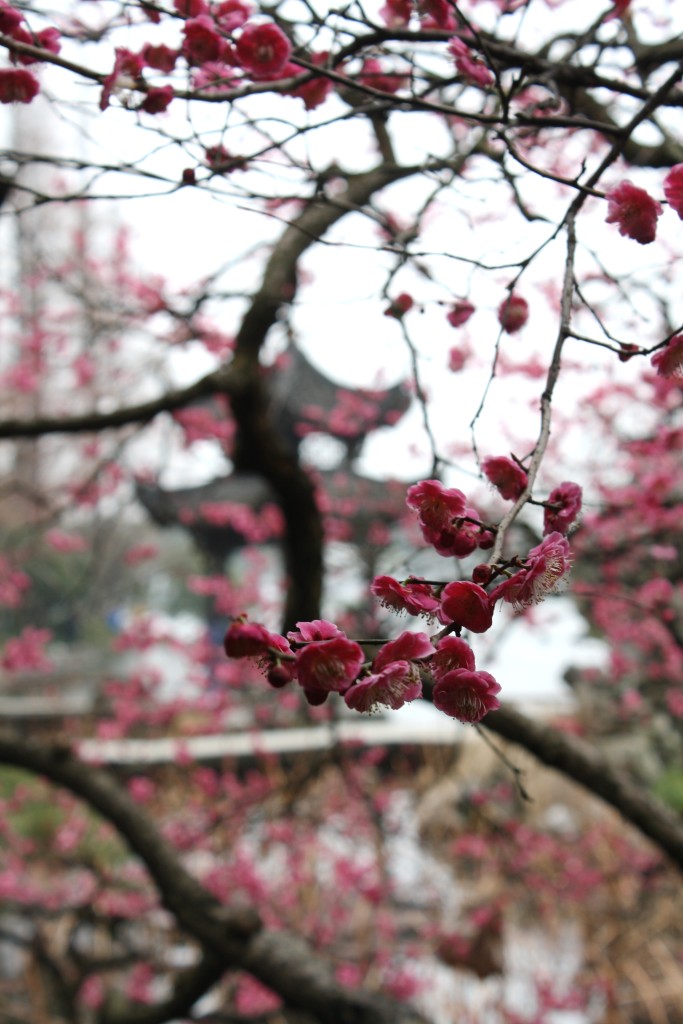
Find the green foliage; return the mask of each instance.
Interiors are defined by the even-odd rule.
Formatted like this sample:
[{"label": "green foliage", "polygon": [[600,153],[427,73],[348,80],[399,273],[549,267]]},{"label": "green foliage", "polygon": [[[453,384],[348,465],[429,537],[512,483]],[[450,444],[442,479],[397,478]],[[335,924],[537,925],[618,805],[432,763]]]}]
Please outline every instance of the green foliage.
[{"label": "green foliage", "polygon": [[683,813],[683,769],[679,768],[669,768],[658,780],[655,786],[655,792],[658,797],[679,813]]}]

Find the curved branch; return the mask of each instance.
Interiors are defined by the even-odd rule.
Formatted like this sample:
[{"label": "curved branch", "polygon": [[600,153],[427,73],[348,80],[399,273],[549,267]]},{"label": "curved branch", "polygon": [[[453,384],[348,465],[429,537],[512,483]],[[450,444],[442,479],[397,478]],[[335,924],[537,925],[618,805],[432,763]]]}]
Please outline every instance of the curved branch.
[{"label": "curved branch", "polygon": [[68,789],[111,823],[133,852],[142,860],[157,888],[163,903],[174,916],[180,927],[193,936],[211,957],[221,960],[225,968],[246,970],[281,997],[286,1004],[310,1014],[323,1024],[427,1024],[418,1012],[378,995],[346,988],[335,981],[329,965],[319,958],[303,940],[291,933],[264,929],[253,908],[231,908],[221,905],[185,868],[173,849],[162,837],[151,820],[107,773],[74,757],[68,748],[18,740],[12,736],[0,734],[0,762],[28,770]]},{"label": "curved branch", "polygon": [[236,338],[233,367],[246,384],[231,395],[231,405],[238,427],[234,461],[238,470],[256,472],[266,479],[275,493],[285,521],[285,567],[289,582],[283,628],[293,628],[296,621],[319,618],[323,576],[323,528],[312,481],[300,465],[296,454],[289,451],[273,425],[268,411],[268,393],[260,372],[259,354],[269,331],[276,321],[282,305],[291,302],[297,290],[297,263],[307,249],[320,240],[331,227],[349,213],[361,210],[375,193],[390,184],[423,171],[425,167],[382,163],[369,172],[348,176],[346,190],[331,200],[316,194],[283,232],[268,261],[261,284],[244,317]]},{"label": "curved branch", "polygon": [[596,747],[574,736],[563,733],[545,723],[533,721],[516,710],[505,706],[486,716],[482,723],[487,729],[524,748],[546,765],[560,771],[581,785],[592,795],[600,797],[649,838],[683,871],[683,821],[650,793],[635,784],[621,771],[613,767]]},{"label": "curved branch", "polygon": [[10,420],[0,421],[0,439],[30,438],[59,433],[70,434],[101,431],[107,429],[118,428],[136,423],[141,424],[149,422],[161,413],[170,412],[185,407],[202,398],[217,394],[231,395],[239,386],[238,376],[232,367],[228,366],[208,374],[190,386],[168,392],[156,399],[130,406],[124,406],[107,413],[94,411],[70,417],[38,417],[32,420]]}]

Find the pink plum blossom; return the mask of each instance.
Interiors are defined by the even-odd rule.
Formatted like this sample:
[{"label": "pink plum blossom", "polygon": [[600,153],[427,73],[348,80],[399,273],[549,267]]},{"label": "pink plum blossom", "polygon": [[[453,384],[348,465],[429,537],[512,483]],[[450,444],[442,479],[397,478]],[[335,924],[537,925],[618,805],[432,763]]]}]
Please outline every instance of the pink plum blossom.
[{"label": "pink plum blossom", "polygon": [[49,671],[52,667],[52,663],[45,653],[45,647],[53,637],[50,630],[26,626],[18,636],[10,638],[6,643],[0,659],[0,666],[7,672],[21,671]]},{"label": "pink plum blossom", "polygon": [[448,49],[453,57],[457,71],[469,82],[485,88],[493,84],[495,79],[493,74],[480,57],[473,53],[469,46],[461,39],[454,36],[449,42]]},{"label": "pink plum blossom", "polygon": [[400,660],[391,662],[378,672],[360,679],[345,692],[344,699],[349,708],[363,712],[370,712],[376,709],[377,705],[383,705],[395,710],[422,695],[422,687],[418,670],[408,662]]},{"label": "pink plum blossom", "polygon": [[270,632],[258,623],[237,620],[229,626],[224,639],[224,647],[228,657],[235,658],[251,657],[260,659],[277,653],[292,654],[291,649],[284,637]]},{"label": "pink plum blossom", "polygon": [[241,67],[255,80],[276,78],[280,76],[291,55],[291,43],[283,31],[274,22],[266,23],[246,23],[236,44],[236,55]]},{"label": "pink plum blossom", "polygon": [[176,95],[173,88],[170,84],[162,87],[150,87],[147,91],[145,98],[139,108],[140,110],[153,115],[165,112]]},{"label": "pink plum blossom", "polygon": [[6,3],[4,1],[0,3],[0,33],[11,36],[14,36],[16,30],[21,24],[23,17],[22,13]]},{"label": "pink plum blossom", "polygon": [[30,71],[22,68],[12,68],[10,69],[0,69],[0,103],[8,104],[13,103],[29,103],[37,96],[40,87],[38,81]]},{"label": "pink plum blossom", "polygon": [[526,471],[517,463],[508,457],[500,456],[483,459],[482,470],[489,481],[498,491],[505,500],[516,500],[525,490],[528,479]]},{"label": "pink plum blossom", "polygon": [[205,0],[173,0],[173,6],[178,13],[185,18],[193,18],[203,14],[207,14],[209,9]]},{"label": "pink plum blossom", "polygon": [[470,354],[466,349],[454,347],[449,350],[448,369],[455,373],[460,372],[466,364]]},{"label": "pink plum blossom", "polygon": [[574,482],[565,481],[556,488],[552,490],[548,498],[548,507],[544,511],[544,534],[548,534],[554,531],[566,535],[570,528],[576,521],[581,513],[582,503],[582,488]]},{"label": "pink plum blossom", "polygon": [[449,635],[444,637],[438,642],[436,652],[429,662],[429,671],[437,679],[458,668],[464,668],[470,671],[475,671],[475,660],[474,653],[469,645],[463,639]]},{"label": "pink plum blossom", "polygon": [[683,376],[683,334],[673,336],[664,348],[659,350],[652,356],[651,361],[652,366],[656,369],[658,375],[667,378],[679,377]]},{"label": "pink plum blossom", "polygon": [[399,612],[407,612],[412,615],[422,615],[431,616],[435,614],[439,606],[439,602],[430,586],[417,580],[410,579],[402,583],[389,576],[376,576],[370,588],[371,592],[380,602],[384,607]]},{"label": "pink plum blossom", "polygon": [[661,204],[655,200],[644,190],[634,185],[628,180],[624,180],[605,194],[608,201],[608,214],[605,222],[617,224],[621,235],[633,239],[641,244],[649,244],[656,238],[657,220],[663,211]]},{"label": "pink plum blossom", "polygon": [[454,622],[458,625],[473,632],[482,633],[486,631],[491,627],[493,618],[493,603],[484,589],[477,584],[467,581],[456,581],[448,584],[443,590],[441,606],[439,617],[445,623]]},{"label": "pink plum blossom", "polygon": [[[35,46],[52,53],[59,54],[61,47],[61,39],[59,31],[52,26],[35,33],[30,32],[20,26],[12,34],[13,38],[19,42]],[[26,54],[16,54],[13,58],[14,62],[27,66],[42,62],[39,57]]]},{"label": "pink plum blossom", "polygon": [[683,220],[683,162],[673,166],[664,179],[663,188],[664,194],[669,205],[677,214]]},{"label": "pink plum blossom", "polygon": [[384,315],[396,319],[401,320],[404,316],[414,305],[414,299],[407,293],[403,292],[390,301],[389,305],[384,311]]},{"label": "pink plum blossom", "polygon": [[513,293],[508,296],[500,305],[498,309],[498,319],[503,329],[508,333],[516,333],[527,323],[529,312],[528,302],[523,297]]},{"label": "pink plum blossom", "polygon": [[[333,82],[323,75],[319,75],[287,91],[287,94],[303,99],[305,110],[314,110],[323,103],[334,87]],[[328,61],[329,51],[320,51],[310,55],[309,60],[317,66],[322,66]],[[301,74],[304,69],[292,63],[288,63],[282,70],[282,77],[293,77]]]},{"label": "pink plum blossom", "polygon": [[304,690],[321,691],[344,691],[355,679],[365,659],[362,648],[355,642],[341,635],[331,639],[310,643],[296,653],[296,675]]},{"label": "pink plum blossom", "polygon": [[385,71],[380,61],[375,58],[367,58],[364,62],[358,77],[358,81],[365,86],[388,93],[394,94],[405,85],[405,77]]},{"label": "pink plum blossom", "polygon": [[487,713],[500,707],[497,695],[500,691],[500,686],[488,672],[474,671],[464,668],[459,668],[446,673],[435,683],[433,690],[433,704],[442,712],[464,723],[475,723],[480,721]]},{"label": "pink plum blossom", "polygon": [[142,47],[141,56],[146,66],[169,74],[174,68],[180,52],[163,44],[155,45],[147,43]]},{"label": "pink plum blossom", "polygon": [[201,64],[220,60],[225,54],[226,42],[217,31],[215,21],[208,15],[202,14],[185,22],[183,33],[185,37],[182,48],[182,53],[190,64]]},{"label": "pink plum blossom", "polygon": [[488,596],[493,603],[500,598],[511,604],[518,611],[540,602],[549,594],[555,592],[566,578],[571,568],[571,559],[568,541],[557,531],[546,536],[540,544],[531,550],[524,561],[526,566],[493,589]]},{"label": "pink plum blossom", "polygon": [[427,659],[434,654],[434,648],[428,636],[423,633],[415,633],[408,631],[404,631],[396,639],[389,641],[380,648],[373,662],[373,668],[378,671],[394,661],[409,661]]},{"label": "pink plum blossom", "polygon": [[306,643],[331,639],[337,637],[343,637],[345,634],[333,623],[327,620],[313,620],[297,622],[298,631],[291,631],[286,635],[291,642]]},{"label": "pink plum blossom", "polygon": [[128,87],[133,86],[141,74],[144,64],[143,55],[136,54],[125,48],[116,48],[114,65],[112,70],[104,80],[99,105],[102,112],[109,107],[111,97],[117,87],[124,84]]},{"label": "pink plum blossom", "polygon": [[463,325],[468,321],[475,311],[474,305],[467,300],[458,300],[450,308],[446,316],[448,323],[455,328]]},{"label": "pink plum blossom", "polygon": [[417,5],[418,11],[423,27],[427,28],[450,29],[454,28],[455,22],[449,0],[418,0]]},{"label": "pink plum blossom", "polygon": [[411,17],[413,6],[412,0],[386,0],[385,5],[381,8],[379,13],[385,24],[391,28],[401,28],[407,26]]},{"label": "pink plum blossom", "polygon": [[407,506],[417,513],[420,524],[425,528],[436,531],[446,529],[450,526],[453,520],[466,514],[467,506],[467,500],[463,492],[457,489],[447,489],[437,480],[424,480],[408,488],[406,500]]},{"label": "pink plum blossom", "polygon": [[468,556],[478,547],[489,547],[493,542],[493,538],[490,532],[476,522],[472,522],[468,520],[478,520],[478,511],[468,506],[465,510],[465,518],[456,521],[452,527],[440,530],[422,530],[425,541],[430,544],[442,557],[450,557],[463,558]]},{"label": "pink plum blossom", "polygon": [[249,5],[240,0],[223,0],[212,9],[212,13],[219,27],[226,33],[230,33],[235,29],[242,26],[248,19],[251,13],[251,9]]}]

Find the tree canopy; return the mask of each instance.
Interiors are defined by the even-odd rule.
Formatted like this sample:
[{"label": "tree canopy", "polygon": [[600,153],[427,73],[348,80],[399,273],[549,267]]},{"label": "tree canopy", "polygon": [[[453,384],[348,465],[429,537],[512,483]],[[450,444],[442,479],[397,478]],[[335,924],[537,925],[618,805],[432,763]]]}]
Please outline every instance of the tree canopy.
[{"label": "tree canopy", "polygon": [[[193,0],[12,5],[2,0],[0,90],[5,138],[0,174],[3,321],[0,654],[7,720],[0,735],[6,843],[0,876],[11,910],[32,928],[3,928],[7,941],[37,966],[53,1021],[279,1020],[436,1021],[410,965],[425,951],[486,976],[516,887],[607,897],[610,877],[628,862],[640,900],[654,887],[668,899],[668,864],[682,868],[683,653],[680,536],[682,316],[677,286],[683,213],[682,23],[672,2],[548,0],[387,0],[386,4]],[[457,824],[422,838],[463,880],[476,849],[502,883],[455,937],[430,911],[408,922],[389,853],[395,810],[418,755],[336,744],[320,756],[295,744],[267,754],[267,731],[337,729],[387,709],[416,712],[424,701],[494,756],[505,781],[458,795]],[[601,664],[571,669],[574,714],[554,724],[507,702],[506,679],[524,671],[495,656],[502,637],[522,621],[529,635],[563,629],[544,615],[569,596],[607,652]],[[635,830],[627,840],[582,819],[580,871],[536,824],[521,828],[533,778],[490,733],[518,746],[617,811]],[[577,982],[576,999],[608,1009],[613,995]],[[154,742],[174,741],[174,761],[150,768]],[[29,688],[38,692],[42,723],[27,726]],[[514,871],[495,852],[498,832],[514,849]],[[229,745],[240,731],[261,729],[248,750]],[[539,1013],[557,1009],[561,998],[543,991]],[[198,741],[226,733],[223,753]],[[88,713],[68,717],[82,698]]]}]

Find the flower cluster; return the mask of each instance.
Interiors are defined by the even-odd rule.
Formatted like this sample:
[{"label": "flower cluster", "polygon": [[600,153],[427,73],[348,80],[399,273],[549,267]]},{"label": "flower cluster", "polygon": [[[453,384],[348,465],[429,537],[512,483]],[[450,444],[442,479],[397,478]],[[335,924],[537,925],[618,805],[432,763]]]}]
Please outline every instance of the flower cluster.
[{"label": "flower cluster", "polygon": [[231,624],[225,636],[225,651],[232,658],[254,657],[265,671],[269,683],[277,689],[296,679],[310,705],[320,705],[333,691],[342,694],[348,707],[359,712],[372,712],[380,706],[396,709],[422,696],[422,673],[428,674],[433,682],[433,699],[436,706],[450,716],[464,722],[477,722],[489,711],[500,706],[496,696],[501,688],[488,673],[476,671],[474,655],[468,644],[460,638],[446,635],[435,644],[425,633],[404,632],[381,647],[372,660],[366,660],[363,648],[332,623],[324,619],[297,623],[298,630],[289,632],[286,637],[271,633],[263,627],[240,618]]},{"label": "flower cluster", "polygon": [[[166,45],[144,44],[139,54],[122,47],[116,50],[114,66],[104,80],[99,106],[103,111],[109,106],[112,95],[135,91],[144,93],[142,101],[127,105],[154,115],[166,110],[174,98],[175,90],[171,84],[152,85],[145,75],[146,68],[167,75],[174,70],[179,59],[183,59],[190,70],[193,89],[217,94],[247,79],[256,82],[277,81],[307,75],[304,81],[284,91],[303,100],[306,109],[313,109],[323,102],[333,87],[329,78],[312,74],[290,60],[293,45],[286,33],[272,21],[250,20],[251,11],[239,0],[227,0],[211,7],[205,0],[177,0],[174,7],[184,20],[180,45],[176,50]],[[329,56],[325,51],[306,55],[313,65],[322,66]],[[41,41],[40,45],[46,48],[55,41]]]},{"label": "flower cluster", "polygon": [[491,547],[494,539],[492,531],[481,521],[478,511],[469,504],[463,492],[457,489],[446,489],[438,480],[426,480],[410,487],[407,493],[407,504],[416,514],[425,541],[444,557],[467,557],[478,547],[483,548]]},{"label": "flower cluster", "polygon": [[[40,89],[39,82],[32,72],[26,70],[25,66],[37,64],[41,61],[38,56],[12,51],[10,55],[13,64],[23,65],[25,67],[0,69],[0,103],[30,103],[38,94]],[[0,32],[20,44],[26,44],[54,54],[59,53],[61,44],[59,31],[53,27],[48,27],[36,32],[31,31],[24,23],[24,14],[4,1],[0,0]]]},{"label": "flower cluster", "polygon": [[[443,627],[433,635],[407,631],[382,645],[373,657],[332,622],[323,619],[297,623],[297,629],[282,637],[240,616],[228,628],[224,646],[229,658],[256,658],[271,685],[278,688],[297,681],[310,705],[321,705],[333,691],[341,695],[349,708],[368,713],[381,706],[396,709],[422,696],[424,680],[431,684],[433,704],[442,712],[462,722],[475,723],[499,706],[500,686],[490,674],[476,669],[474,653],[461,632],[484,633],[492,627],[496,602],[510,603],[517,612],[537,603],[561,586],[571,567],[570,549],[565,535],[581,510],[581,488],[567,481],[554,489],[545,505],[545,538],[523,558],[475,566],[470,580],[435,582],[413,577],[400,581],[386,575],[375,577],[370,591],[387,609],[437,621]],[[493,543],[494,528],[484,524],[461,490],[445,488],[438,480],[425,480],[408,488],[406,503],[416,515],[426,542],[441,554],[462,557]],[[527,473],[511,458],[486,459],[485,471],[506,498],[521,495],[527,485]]]}]

